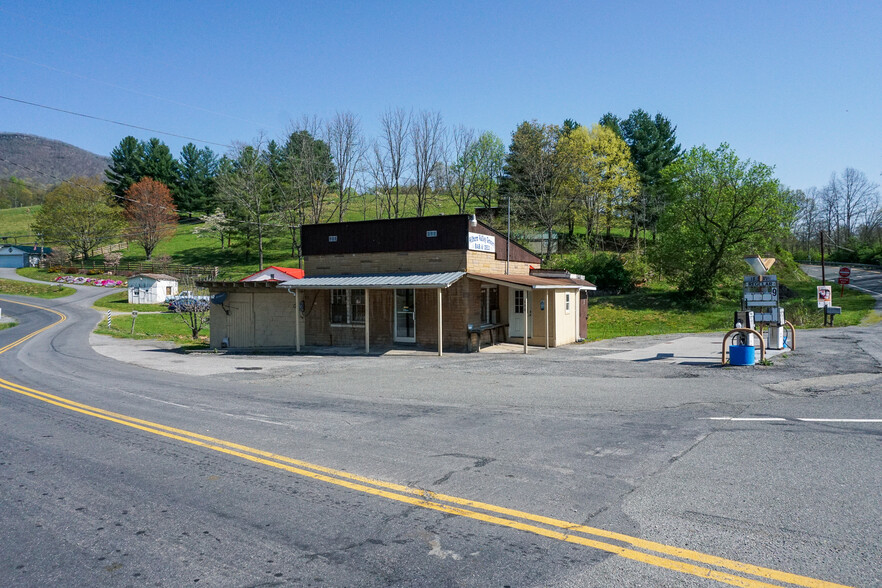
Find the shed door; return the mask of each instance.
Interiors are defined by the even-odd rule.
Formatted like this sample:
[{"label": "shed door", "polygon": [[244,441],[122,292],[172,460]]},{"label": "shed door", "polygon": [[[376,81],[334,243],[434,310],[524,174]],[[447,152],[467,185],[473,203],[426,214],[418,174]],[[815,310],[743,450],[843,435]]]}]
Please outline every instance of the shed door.
[{"label": "shed door", "polygon": [[246,296],[237,296],[235,302],[230,302],[230,312],[227,318],[228,329],[229,347],[234,348],[245,348],[254,347],[254,319],[252,309],[252,300],[250,295]]},{"label": "shed door", "polygon": [[579,297],[579,331],[578,336],[581,340],[587,338],[587,328],[588,306],[588,290],[580,290],[578,295]]}]

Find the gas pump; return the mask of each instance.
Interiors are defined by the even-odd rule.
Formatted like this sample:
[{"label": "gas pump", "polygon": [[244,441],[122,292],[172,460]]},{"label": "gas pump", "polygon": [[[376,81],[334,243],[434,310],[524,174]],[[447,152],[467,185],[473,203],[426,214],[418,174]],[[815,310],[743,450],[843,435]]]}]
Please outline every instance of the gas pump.
[{"label": "gas pump", "polygon": [[775,258],[762,258],[758,256],[752,256],[744,258],[754,271],[756,275],[744,277],[742,304],[742,311],[753,310],[754,322],[768,325],[768,338],[767,349],[781,349],[785,347],[784,343],[785,323],[784,310],[779,304],[779,290],[777,276],[766,274],[775,261]]},{"label": "gas pump", "polygon": [[[744,328],[755,329],[754,311],[749,311],[744,310],[740,311],[735,311],[734,316],[733,328]],[[751,333],[739,333],[734,337],[733,344],[751,346],[755,346],[754,335]]]}]

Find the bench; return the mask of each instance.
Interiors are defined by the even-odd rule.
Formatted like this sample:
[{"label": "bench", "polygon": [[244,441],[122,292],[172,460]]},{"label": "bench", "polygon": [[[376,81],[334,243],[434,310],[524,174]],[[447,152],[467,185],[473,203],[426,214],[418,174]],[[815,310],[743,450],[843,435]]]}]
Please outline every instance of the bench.
[{"label": "bench", "polygon": [[481,344],[481,337],[484,332],[489,332],[491,346],[495,344],[497,339],[502,340],[507,339],[507,332],[508,324],[499,323],[493,324],[475,325],[468,329],[468,350],[472,351],[472,336],[477,335],[477,351],[480,352]]}]

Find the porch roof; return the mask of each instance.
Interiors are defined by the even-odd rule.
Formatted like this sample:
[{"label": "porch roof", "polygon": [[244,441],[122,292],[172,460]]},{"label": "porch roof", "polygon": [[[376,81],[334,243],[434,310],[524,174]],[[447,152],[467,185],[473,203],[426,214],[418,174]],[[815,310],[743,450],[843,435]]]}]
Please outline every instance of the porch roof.
[{"label": "porch roof", "polygon": [[483,274],[469,273],[468,277],[499,285],[518,288],[527,288],[536,290],[545,289],[563,289],[596,290],[596,286],[585,280],[573,278],[550,278],[527,275],[493,274]]},{"label": "porch roof", "polygon": [[391,289],[400,288],[422,289],[435,288],[447,288],[467,274],[459,270],[454,272],[430,273],[380,274],[365,274],[307,277],[280,282],[279,287],[302,289],[324,289],[347,288]]}]

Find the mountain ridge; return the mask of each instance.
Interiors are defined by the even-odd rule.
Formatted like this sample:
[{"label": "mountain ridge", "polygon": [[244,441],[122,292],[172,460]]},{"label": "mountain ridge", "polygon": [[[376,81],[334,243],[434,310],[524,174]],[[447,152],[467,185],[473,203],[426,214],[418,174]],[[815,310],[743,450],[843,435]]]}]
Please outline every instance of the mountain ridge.
[{"label": "mountain ridge", "polygon": [[65,142],[44,137],[22,133],[0,133],[0,178],[8,178],[14,176],[36,186],[47,187],[76,176],[99,176],[103,178],[111,158],[98,155]]}]

